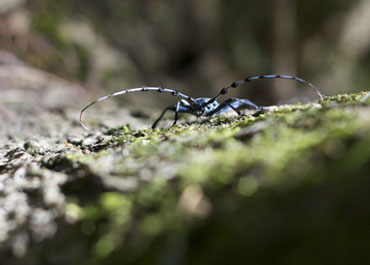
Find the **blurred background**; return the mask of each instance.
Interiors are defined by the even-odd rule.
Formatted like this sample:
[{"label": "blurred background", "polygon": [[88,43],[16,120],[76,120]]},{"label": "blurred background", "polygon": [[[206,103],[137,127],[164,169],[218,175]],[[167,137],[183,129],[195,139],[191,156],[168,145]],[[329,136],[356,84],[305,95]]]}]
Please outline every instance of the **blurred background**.
[{"label": "blurred background", "polygon": [[[189,153],[186,139],[179,141],[180,145],[167,136],[154,156],[150,148],[127,149],[122,143],[112,146],[119,149],[85,163],[65,156],[69,152],[83,152],[79,147],[92,146],[91,153],[102,149],[106,135],[101,129],[121,126],[125,123],[135,126],[135,118],[131,109],[143,109],[149,121],[143,127],[148,127],[161,109],[177,101],[173,96],[156,93],[134,93],[103,102],[91,108],[85,120],[91,128],[97,128],[99,133],[84,136],[78,120],[80,110],[92,100],[107,93],[133,87],[148,85],[177,89],[194,97],[213,96],[223,87],[248,76],[270,73],[296,75],[315,84],[327,95],[370,90],[370,0],[104,0],[0,0],[0,186],[0,198],[8,208],[0,213],[0,264],[121,264],[122,257],[132,260],[146,252],[137,264],[153,264],[152,256],[157,261],[184,260],[188,250],[190,264],[234,264],[246,257],[254,264],[364,264],[356,260],[367,260],[369,232],[369,148],[368,127],[349,123],[361,115],[330,112],[320,117],[292,116],[291,127],[275,135],[267,131],[265,140],[255,141],[251,148],[261,148],[255,159],[247,160],[251,155],[236,145],[235,140],[249,145],[249,139],[273,123],[263,121],[246,128],[224,145],[222,137],[200,137],[207,147],[193,143],[188,145],[200,151]],[[276,104],[295,98],[318,99],[311,87],[287,80],[259,80],[231,90],[229,96],[246,97],[260,105]],[[203,190],[197,186],[188,193],[187,177],[195,174],[189,181],[208,181],[213,212],[204,223],[177,226],[175,211],[178,199],[194,197],[203,203]],[[156,179],[160,181],[139,189],[132,199],[121,190],[102,185],[105,180],[112,185],[140,185]],[[64,193],[68,204],[65,211],[73,217],[85,216],[83,223],[74,226],[60,220],[65,203]],[[13,254],[21,256],[32,243],[32,250],[24,259],[10,263],[4,257],[10,257],[5,240],[13,249]],[[290,179],[287,188],[276,189],[266,181],[267,190],[263,189],[265,175],[275,181]],[[116,248],[106,263],[95,261],[94,251],[103,257]],[[61,232],[52,241],[39,242],[57,230]],[[368,123],[366,109],[358,123]],[[233,187],[245,187],[246,193],[241,195]],[[302,130],[293,136],[294,122]],[[274,145],[280,133],[283,137],[280,145]],[[117,240],[118,248],[114,240],[122,234],[129,236]],[[168,237],[161,234],[161,229],[170,231]],[[35,235],[22,232],[35,229]],[[322,130],[312,130],[327,123]],[[160,248],[166,250],[162,258]],[[231,174],[223,180],[222,174]]]},{"label": "blurred background", "polygon": [[[0,61],[3,67],[19,60],[30,66],[77,84],[90,95],[89,100],[104,93],[144,85],[161,86],[177,89],[196,97],[214,95],[218,90],[234,81],[251,75],[272,73],[296,75],[317,85],[326,94],[333,94],[368,90],[370,81],[368,71],[370,64],[370,0],[262,0],[258,1],[246,0],[186,0],[104,0],[0,0]],[[235,89],[229,95],[248,98],[259,104],[274,104],[300,96],[316,98],[309,87],[286,80],[261,80]],[[171,96],[138,94],[121,97],[122,102],[153,108],[160,108],[175,101]],[[87,98],[83,97],[80,102],[87,103]],[[10,77],[1,75],[1,80]]]}]

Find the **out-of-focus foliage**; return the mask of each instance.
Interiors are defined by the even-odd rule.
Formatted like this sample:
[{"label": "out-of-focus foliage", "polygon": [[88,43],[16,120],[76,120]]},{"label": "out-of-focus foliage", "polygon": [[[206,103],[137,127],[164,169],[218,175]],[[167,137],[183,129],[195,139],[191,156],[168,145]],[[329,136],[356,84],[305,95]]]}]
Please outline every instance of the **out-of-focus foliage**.
[{"label": "out-of-focus foliage", "polygon": [[[13,1],[17,6],[2,12],[0,19],[1,48],[10,50],[32,64],[67,78],[78,80],[87,86],[112,90],[145,84],[160,85],[180,89],[195,96],[206,96],[236,79],[259,73],[275,73],[296,74],[315,83],[329,94],[351,90],[356,91],[366,89],[370,80],[366,70],[370,62],[369,50],[370,34],[367,19],[370,15],[370,0],[338,1],[292,0],[231,1],[221,0],[185,1],[155,0],[97,1],[83,0],[79,1],[65,0],[35,0],[31,1]],[[270,82],[259,82],[249,85],[249,89],[241,89],[235,94],[252,97],[259,103],[272,103],[298,95],[307,95],[302,88],[296,91],[296,84],[283,81]]]}]

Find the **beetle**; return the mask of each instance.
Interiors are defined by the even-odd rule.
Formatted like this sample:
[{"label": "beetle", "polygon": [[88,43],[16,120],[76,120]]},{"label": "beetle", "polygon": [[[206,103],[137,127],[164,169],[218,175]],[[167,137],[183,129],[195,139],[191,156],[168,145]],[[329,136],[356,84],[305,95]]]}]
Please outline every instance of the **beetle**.
[{"label": "beetle", "polygon": [[176,90],[162,87],[150,87],[146,86],[122,90],[99,98],[89,104],[82,109],[80,113],[80,122],[83,128],[88,129],[84,122],[82,120],[82,116],[84,111],[96,103],[113,97],[129,93],[140,92],[155,91],[161,93],[167,93],[180,98],[176,104],[166,107],[152,125],[152,129],[156,128],[159,122],[163,117],[167,111],[171,111],[175,113],[173,126],[178,122],[178,113],[186,113],[194,115],[198,117],[204,117],[202,116],[210,117],[222,114],[231,110],[235,111],[239,115],[243,115],[239,110],[246,109],[251,109],[257,112],[265,110],[265,107],[258,106],[250,100],[231,97],[220,103],[217,101],[221,96],[227,94],[230,88],[235,88],[242,84],[256,80],[263,79],[284,79],[293,80],[307,85],[314,89],[320,100],[324,100],[324,96],[316,86],[309,82],[301,78],[288,75],[283,75],[269,74],[267,75],[261,75],[251,76],[241,80],[235,81],[230,85],[221,89],[217,95],[212,98],[204,97],[194,98]]}]

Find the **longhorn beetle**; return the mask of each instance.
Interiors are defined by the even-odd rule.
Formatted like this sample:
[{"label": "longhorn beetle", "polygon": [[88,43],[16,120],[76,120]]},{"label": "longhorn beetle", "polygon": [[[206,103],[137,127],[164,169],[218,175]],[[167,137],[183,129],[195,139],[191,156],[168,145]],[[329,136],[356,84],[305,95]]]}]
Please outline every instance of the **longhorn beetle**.
[{"label": "longhorn beetle", "polygon": [[233,97],[227,99],[220,103],[217,100],[223,95],[227,94],[230,88],[235,88],[244,83],[260,79],[277,79],[275,78],[294,80],[307,85],[313,88],[321,100],[325,98],[318,88],[311,83],[307,81],[297,77],[286,75],[278,75],[272,74],[270,75],[261,75],[248,77],[244,79],[233,82],[232,84],[224,88],[222,88],[218,94],[212,98],[203,97],[197,98],[191,97],[176,90],[160,87],[149,87],[145,86],[138,88],[132,88],[112,93],[97,99],[89,104],[80,111],[80,124],[86,129],[88,129],[82,120],[82,115],[85,110],[96,103],[110,98],[128,93],[153,91],[169,93],[172,95],[180,98],[176,104],[166,107],[161,114],[153,124],[152,129],[156,128],[156,127],[167,111],[171,111],[175,112],[174,121],[172,126],[177,123],[179,113],[188,113],[198,117],[205,116],[216,116],[231,110],[235,111],[238,115],[243,115],[239,110],[246,109],[251,109],[257,112],[265,110],[267,108],[258,106],[254,103],[247,99],[241,99]]}]

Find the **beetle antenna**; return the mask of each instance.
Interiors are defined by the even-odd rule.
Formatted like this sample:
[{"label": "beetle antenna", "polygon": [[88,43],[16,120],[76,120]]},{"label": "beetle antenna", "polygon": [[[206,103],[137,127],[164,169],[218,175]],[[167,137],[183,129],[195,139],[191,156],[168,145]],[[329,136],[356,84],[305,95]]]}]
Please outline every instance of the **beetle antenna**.
[{"label": "beetle antenna", "polygon": [[107,95],[97,99],[86,106],[81,110],[80,115],[80,123],[83,128],[87,130],[89,129],[83,121],[82,118],[84,111],[96,103],[110,98],[128,93],[138,92],[142,92],[153,91],[169,93],[173,96],[181,97],[193,102],[194,103],[196,103],[194,99],[194,98],[191,97],[176,90],[160,87],[150,87],[142,86],[144,87],[137,88],[133,88],[120,91],[110,94]]},{"label": "beetle antenna", "polygon": [[309,86],[314,89],[317,95],[319,96],[320,100],[324,100],[324,95],[321,93],[319,89],[310,82],[298,77],[286,75],[282,75],[270,74],[269,75],[265,75],[251,76],[241,80],[235,81],[230,85],[228,87],[222,88],[220,92],[213,98],[208,101],[207,105],[215,101],[222,95],[226,94],[230,88],[234,88],[244,83],[250,82],[255,80],[264,79],[276,79],[278,78],[283,79],[294,80],[298,82],[303,83]]}]

